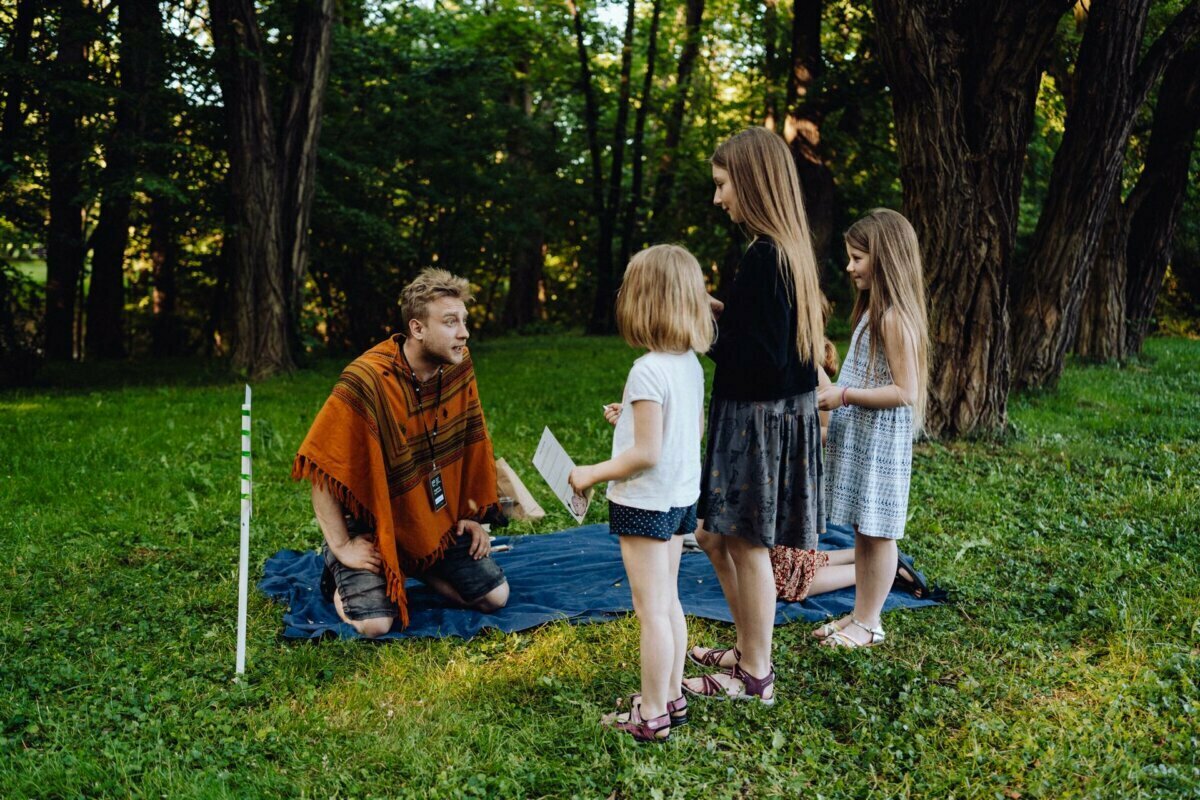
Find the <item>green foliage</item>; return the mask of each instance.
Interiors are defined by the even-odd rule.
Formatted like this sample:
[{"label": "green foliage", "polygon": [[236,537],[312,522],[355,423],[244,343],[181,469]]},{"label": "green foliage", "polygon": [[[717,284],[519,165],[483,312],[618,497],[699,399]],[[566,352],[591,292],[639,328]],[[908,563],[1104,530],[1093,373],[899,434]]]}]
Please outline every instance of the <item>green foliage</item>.
[{"label": "green foliage", "polygon": [[[196,363],[168,362],[116,370],[89,365],[47,373],[48,388],[0,393],[0,537],[6,556],[0,595],[0,796],[333,797],[1187,797],[1200,792],[1197,763],[1200,519],[1196,481],[1200,468],[1200,345],[1194,341],[1150,340],[1145,362],[1128,367],[1071,367],[1056,395],[1016,398],[1010,409],[1017,433],[1010,441],[921,445],[916,456],[907,552],[953,596],[949,606],[887,615],[888,644],[867,653],[828,652],[815,646],[804,623],[778,628],[775,649],[781,699],[774,709],[719,702],[693,704],[692,722],[663,747],[638,747],[595,723],[637,680],[637,624],[632,618],[580,628],[558,623],[520,634],[375,645],[347,642],[293,645],[279,641],[281,608],[251,594],[248,674],[233,683],[236,593],[238,413],[242,387]],[[570,524],[528,463],[543,425],[550,425],[579,460],[605,456],[611,434],[595,404],[616,398],[634,352],[615,339],[558,336],[497,339],[475,347],[480,386],[496,445],[551,513],[544,523],[519,529],[541,533]],[[311,549],[319,540],[306,492],[287,478],[293,453],[342,365],[327,359],[298,374],[255,387],[255,511],[252,575],[279,548]],[[691,620],[692,641],[729,643],[729,626]]]}]

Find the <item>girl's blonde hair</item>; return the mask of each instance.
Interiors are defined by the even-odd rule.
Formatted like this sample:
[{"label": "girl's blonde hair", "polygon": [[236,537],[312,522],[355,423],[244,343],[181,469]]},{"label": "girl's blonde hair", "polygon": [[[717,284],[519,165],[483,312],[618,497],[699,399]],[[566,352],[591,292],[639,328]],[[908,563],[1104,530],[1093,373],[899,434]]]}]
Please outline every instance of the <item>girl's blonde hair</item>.
[{"label": "girl's blonde hair", "polygon": [[928,391],[928,357],[929,341],[925,294],[919,243],[914,229],[905,217],[890,209],[878,208],[870,211],[846,231],[844,238],[847,245],[867,254],[872,273],[870,290],[858,291],[852,313],[852,326],[856,329],[864,314],[868,315],[868,328],[870,340],[869,370],[882,353],[881,322],[886,312],[898,315],[901,325],[915,350],[917,362],[917,397],[913,409],[915,431],[922,430]]},{"label": "girl's blonde hair", "polygon": [[814,365],[821,363],[823,352],[822,294],[796,167],[791,152],[781,137],[763,127],[753,127],[740,132],[718,146],[711,159],[711,164],[726,170],[729,174],[742,224],[756,237],[767,236],[777,245],[779,274],[793,290],[797,319],[797,348],[802,360],[811,360]]},{"label": "girl's blonde hair", "polygon": [[713,343],[715,331],[706,288],[699,263],[685,248],[675,245],[656,245],[636,253],[628,263],[616,303],[616,321],[621,335],[632,346],[662,352],[707,351]]}]

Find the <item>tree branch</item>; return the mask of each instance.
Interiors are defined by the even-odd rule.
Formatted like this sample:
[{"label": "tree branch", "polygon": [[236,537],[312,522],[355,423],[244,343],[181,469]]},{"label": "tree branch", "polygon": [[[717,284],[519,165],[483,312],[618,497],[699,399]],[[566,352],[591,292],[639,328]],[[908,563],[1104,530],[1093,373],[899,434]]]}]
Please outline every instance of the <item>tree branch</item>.
[{"label": "tree branch", "polygon": [[1171,21],[1146,53],[1136,71],[1132,85],[1136,104],[1141,105],[1170,62],[1175,56],[1200,29],[1200,0],[1193,1]]}]

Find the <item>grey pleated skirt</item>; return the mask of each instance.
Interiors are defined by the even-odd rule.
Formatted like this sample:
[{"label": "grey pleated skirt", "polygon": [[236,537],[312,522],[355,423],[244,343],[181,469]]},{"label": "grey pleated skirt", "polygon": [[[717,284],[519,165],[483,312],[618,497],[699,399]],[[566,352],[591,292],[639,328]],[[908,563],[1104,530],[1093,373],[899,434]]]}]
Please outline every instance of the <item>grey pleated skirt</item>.
[{"label": "grey pleated skirt", "polygon": [[769,548],[779,545],[812,550],[824,528],[824,502],[822,484],[822,448],[815,392],[769,401],[736,401],[713,398],[710,404],[706,449],[698,511],[705,530],[716,534],[736,536]]}]

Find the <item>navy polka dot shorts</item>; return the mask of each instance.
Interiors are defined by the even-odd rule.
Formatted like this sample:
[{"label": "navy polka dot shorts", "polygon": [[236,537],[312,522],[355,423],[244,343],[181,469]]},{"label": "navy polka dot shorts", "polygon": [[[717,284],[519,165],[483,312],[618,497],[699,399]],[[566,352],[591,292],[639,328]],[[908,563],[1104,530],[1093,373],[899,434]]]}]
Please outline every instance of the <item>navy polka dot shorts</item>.
[{"label": "navy polka dot shorts", "polygon": [[665,541],[669,540],[675,535],[683,535],[694,532],[697,527],[696,503],[686,507],[673,507],[666,511],[656,511],[634,508],[609,501],[610,532],[624,536],[640,536]]}]

